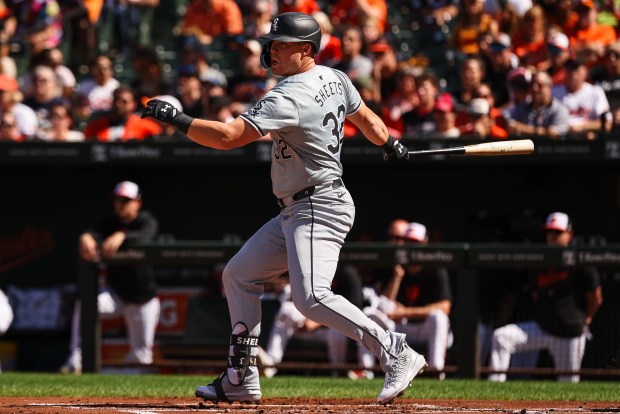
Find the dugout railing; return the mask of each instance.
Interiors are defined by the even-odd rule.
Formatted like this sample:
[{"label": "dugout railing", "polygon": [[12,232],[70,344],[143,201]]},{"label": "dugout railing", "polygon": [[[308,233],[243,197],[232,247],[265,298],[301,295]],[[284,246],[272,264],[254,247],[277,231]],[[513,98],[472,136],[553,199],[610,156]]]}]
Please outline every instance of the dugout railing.
[{"label": "dugout railing", "polygon": [[[481,366],[479,358],[479,339],[480,303],[479,274],[485,269],[498,269],[524,270],[551,267],[579,267],[594,266],[610,280],[613,291],[608,298],[604,289],[603,296],[610,310],[604,315],[596,315],[610,319],[605,323],[606,329],[596,333],[598,341],[603,342],[607,355],[598,355],[603,360],[612,361],[620,345],[620,313],[615,299],[620,283],[618,276],[620,268],[620,244],[595,247],[585,246],[567,248],[551,247],[541,244],[474,244],[456,243],[396,246],[385,243],[369,243],[351,242],[344,245],[340,257],[340,262],[362,266],[388,266],[398,263],[419,263],[425,266],[446,266],[453,275],[453,291],[456,298],[451,317],[455,339],[458,349],[454,358],[456,376],[462,378],[478,378],[484,373],[488,373],[488,368]],[[168,243],[137,243],[126,247],[108,262],[108,266],[131,264],[147,264],[157,266],[208,266],[225,262],[239,249],[240,245],[206,241],[175,241]],[[99,287],[94,267],[78,263],[82,319],[83,372],[99,372],[101,368],[101,334],[95,299]],[[602,362],[596,368],[582,368],[581,374],[596,377],[620,376],[620,368]],[[556,374],[556,370],[541,368],[528,369],[510,368],[509,373],[521,373]],[[203,361],[194,365],[217,364],[213,362]],[[510,277],[510,275],[498,271],[498,277]],[[299,362],[298,366],[303,369],[304,363]]]}]

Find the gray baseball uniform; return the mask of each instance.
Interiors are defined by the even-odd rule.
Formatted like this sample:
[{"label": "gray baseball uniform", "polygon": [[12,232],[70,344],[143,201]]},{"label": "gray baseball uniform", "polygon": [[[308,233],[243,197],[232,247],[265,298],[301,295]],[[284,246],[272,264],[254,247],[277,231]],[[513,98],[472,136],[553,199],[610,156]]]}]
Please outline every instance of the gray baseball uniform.
[{"label": "gray baseball uniform", "polygon": [[281,212],[258,230],[229,262],[223,275],[233,327],[238,321],[246,325],[251,336],[259,336],[261,317],[260,298],[264,283],[289,270],[293,303],[303,315],[321,324],[333,328],[362,343],[378,358],[383,368],[401,351],[405,335],[386,331],[370,319],[358,308],[341,296],[332,294],[331,287],[341,247],[354,221],[355,207],[351,196],[340,180],[342,169],[340,158],[345,117],[357,111],[361,104],[361,97],[347,76],[337,70],[317,65],[313,70],[287,77],[266,94],[253,108],[240,116],[263,135],[270,134],[273,140],[272,171],[273,191],[282,208]]}]

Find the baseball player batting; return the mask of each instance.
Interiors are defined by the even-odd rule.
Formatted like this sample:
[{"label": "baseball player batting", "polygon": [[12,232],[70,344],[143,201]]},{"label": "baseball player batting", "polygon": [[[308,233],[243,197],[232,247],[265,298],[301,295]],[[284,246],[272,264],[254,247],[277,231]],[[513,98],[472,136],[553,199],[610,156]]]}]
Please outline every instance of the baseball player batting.
[{"label": "baseball player batting", "polygon": [[378,359],[385,374],[384,385],[377,398],[378,403],[386,404],[403,393],[413,379],[426,365],[426,360],[407,345],[404,334],[384,330],[350,302],[330,290],[341,248],[354,221],[355,209],[353,200],[341,178],[343,169],[340,159],[345,118],[353,122],[372,143],[383,148],[386,161],[407,161],[408,149],[391,137],[383,121],[365,105],[350,79],[343,72],[315,64],[314,56],[322,39],[318,23],[310,15],[292,12],[278,15],[273,21],[269,33],[261,37],[265,41],[260,62],[283,79],[260,99],[252,109],[228,123],[193,118],[179,111],[167,102],[155,99],[148,102],[142,116],[173,124],[195,142],[208,147],[225,150],[245,145],[269,134],[273,141],[271,172],[273,192],[281,211],[260,228],[228,263],[223,273],[223,282],[227,297],[232,326],[227,369],[209,385],[196,387],[196,397],[212,401],[258,401],[262,397],[257,366],[258,340],[261,327],[261,294],[265,283],[289,271],[292,301],[304,316],[363,343]]}]

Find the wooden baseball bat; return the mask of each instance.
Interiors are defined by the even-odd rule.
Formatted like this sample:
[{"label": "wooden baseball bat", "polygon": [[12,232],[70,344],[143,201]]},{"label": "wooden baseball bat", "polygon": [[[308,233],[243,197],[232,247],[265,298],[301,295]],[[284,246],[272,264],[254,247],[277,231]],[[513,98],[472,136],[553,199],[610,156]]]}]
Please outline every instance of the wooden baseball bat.
[{"label": "wooden baseball bat", "polygon": [[491,142],[448,148],[425,150],[408,151],[408,155],[440,155],[444,154],[472,156],[490,156],[513,155],[520,155],[529,154],[534,151],[534,144],[532,140],[526,139],[521,140],[512,140]]}]

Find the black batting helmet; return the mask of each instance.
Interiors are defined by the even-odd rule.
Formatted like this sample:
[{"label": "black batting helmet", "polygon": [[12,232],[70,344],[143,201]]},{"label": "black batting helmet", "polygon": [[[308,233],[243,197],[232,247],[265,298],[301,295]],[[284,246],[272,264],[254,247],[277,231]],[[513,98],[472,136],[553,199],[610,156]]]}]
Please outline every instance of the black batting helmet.
[{"label": "black batting helmet", "polygon": [[271,61],[270,48],[272,41],[276,40],[284,42],[311,42],[315,54],[319,50],[321,38],[321,30],[319,25],[315,19],[310,15],[298,12],[288,12],[278,15],[273,21],[269,33],[259,37],[261,40],[268,40],[263,47],[261,57],[261,64],[266,68],[271,67]]}]

